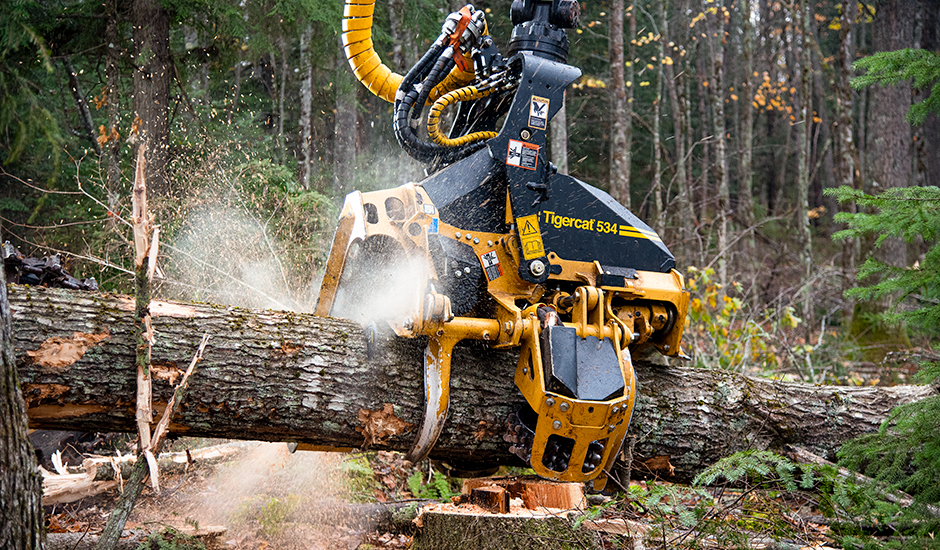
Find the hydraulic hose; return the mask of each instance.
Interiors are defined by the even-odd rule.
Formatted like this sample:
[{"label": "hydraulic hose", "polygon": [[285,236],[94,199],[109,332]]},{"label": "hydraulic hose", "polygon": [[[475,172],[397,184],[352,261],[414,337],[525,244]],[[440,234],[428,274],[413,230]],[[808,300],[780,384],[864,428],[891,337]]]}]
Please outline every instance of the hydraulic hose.
[{"label": "hydraulic hose", "polygon": [[[384,64],[375,49],[372,39],[372,30],[375,0],[346,0],[342,25],[342,44],[345,55],[357,79],[361,82],[375,95],[389,102],[394,102],[396,93],[404,78]],[[466,85],[474,79],[473,64],[471,60],[466,71],[456,67],[428,94],[429,101],[434,101],[443,94]],[[464,56],[470,61],[469,53]]]},{"label": "hydraulic hose", "polygon": [[461,147],[482,140],[496,137],[499,133],[492,131],[479,131],[452,139],[444,135],[440,130],[440,116],[446,107],[455,102],[474,100],[485,97],[495,92],[495,87],[480,91],[476,86],[468,86],[445,94],[435,101],[431,107],[428,115],[427,124],[428,136],[436,143],[445,147]]},{"label": "hydraulic hose", "polygon": [[[424,102],[430,95],[431,90],[444,72],[449,71],[454,64],[452,57],[453,50],[451,46],[437,48],[439,43],[435,43],[429,51],[403,81],[395,104],[394,129],[396,137],[403,149],[412,157],[422,162],[453,163],[480,149],[484,144],[472,140],[461,146],[445,146],[424,141],[416,133]],[[429,64],[429,53],[438,52],[437,59],[420,86],[416,86],[412,83],[420,66]]]},{"label": "hydraulic hose", "polygon": [[452,58],[453,51],[453,47],[447,47],[441,54],[437,61],[427,75],[412,108],[414,109],[413,119],[420,119],[425,102],[427,102],[431,91],[442,79],[443,74],[454,68],[455,64]]}]

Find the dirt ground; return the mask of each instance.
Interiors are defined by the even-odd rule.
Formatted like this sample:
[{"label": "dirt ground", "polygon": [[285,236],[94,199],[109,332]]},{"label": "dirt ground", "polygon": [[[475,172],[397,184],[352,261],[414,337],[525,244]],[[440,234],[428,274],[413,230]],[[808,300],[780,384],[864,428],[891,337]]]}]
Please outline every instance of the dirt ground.
[{"label": "dirt ground", "polygon": [[[285,443],[245,443],[245,449],[233,459],[212,466],[196,464],[183,473],[161,476],[161,491],[157,494],[148,486],[144,490],[125,529],[158,532],[169,527],[188,533],[208,531],[221,534],[202,538],[207,547],[245,550],[286,549],[352,550],[358,548],[404,548],[410,540],[406,535],[377,531],[375,523],[357,502],[394,497],[386,492],[388,483],[396,487],[401,476],[392,476],[379,495],[374,494],[378,485],[368,480],[350,464],[349,455],[301,451],[290,453]],[[103,527],[120,494],[113,491],[71,503],[46,507],[48,532],[98,533]],[[174,450],[183,450],[205,442],[182,440],[174,444]]]}]

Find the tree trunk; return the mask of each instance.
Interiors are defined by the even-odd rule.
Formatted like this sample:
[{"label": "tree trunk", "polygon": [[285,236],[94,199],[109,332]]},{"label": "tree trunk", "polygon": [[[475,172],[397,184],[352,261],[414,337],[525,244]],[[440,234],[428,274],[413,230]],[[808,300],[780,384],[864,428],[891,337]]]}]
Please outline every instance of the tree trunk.
[{"label": "tree trunk", "polygon": [[[753,64],[754,34],[751,20],[752,12],[751,2],[748,0],[741,5],[742,25],[742,77],[738,103],[742,111],[739,141],[739,150],[740,158],[738,182],[738,217],[742,226],[748,233],[742,238],[743,256],[746,262],[751,263],[757,258],[754,234],[751,228],[755,220],[752,188],[753,174],[753,161],[754,109],[752,105],[753,97]],[[748,268],[747,273],[753,272]]]},{"label": "tree trunk", "polygon": [[138,138],[148,143],[146,155],[146,179],[153,196],[166,196],[169,192],[169,183],[166,176],[169,136],[168,106],[170,85],[172,74],[169,47],[169,14],[158,0],[133,0],[132,14],[135,69],[133,107]]},{"label": "tree trunk", "polygon": [[[674,46],[665,52],[671,62],[667,62],[664,57],[664,82],[669,98],[673,121],[673,129],[676,152],[676,209],[679,214],[679,225],[677,257],[683,257],[687,261],[691,260],[690,252],[695,223],[695,217],[690,184],[687,173],[686,144],[687,134],[685,130],[686,121],[690,113],[685,110],[686,98],[681,96],[684,86],[676,82],[674,63],[687,62],[678,55],[679,48]],[[685,44],[685,34],[682,30],[683,26],[687,27],[684,16],[686,10],[684,2],[673,11],[679,20],[676,26],[679,31],[674,33],[670,28],[668,19],[663,19],[663,42]]]},{"label": "tree trunk", "polygon": [[653,129],[652,133],[653,147],[653,176],[651,186],[651,191],[655,213],[653,220],[654,228],[660,235],[664,234],[666,221],[663,197],[662,174],[662,156],[661,123],[663,83],[663,59],[665,55],[665,38],[661,30],[666,19],[664,2],[660,2],[656,8],[652,23],[653,28],[660,36],[657,47],[656,66],[656,79],[653,112]]},{"label": "tree trunk", "polygon": [[300,35],[300,76],[301,87],[300,118],[300,164],[299,177],[301,190],[310,191],[311,173],[314,164],[313,153],[315,145],[312,139],[313,79],[311,51],[310,51],[313,34],[313,26],[308,24]]},{"label": "tree trunk", "polygon": [[60,61],[67,74],[68,86],[73,97],[78,115],[84,135],[83,136],[92,146],[97,156],[101,156],[102,150],[96,136],[93,119],[82,89],[79,82],[77,73],[72,63],[70,56],[63,56]]},{"label": "tree trunk", "polygon": [[[856,177],[858,152],[853,137],[853,97],[850,82],[853,74],[852,67],[855,56],[854,42],[855,38],[854,26],[858,10],[857,2],[853,0],[842,0],[841,7],[839,52],[837,57],[838,71],[835,99],[835,141],[838,154],[838,186],[856,187]],[[843,293],[855,285],[855,272],[858,255],[859,241],[855,238],[843,239],[841,264],[843,272],[841,286]],[[843,323],[847,324],[851,319],[855,301],[844,296],[842,309]],[[844,211],[852,214],[856,213],[856,205],[853,201],[840,206]]]},{"label": "tree trunk", "polygon": [[[871,114],[873,131],[869,140],[869,151],[871,155],[871,173],[875,187],[874,192],[879,193],[890,188],[910,186],[911,174],[911,127],[906,117],[911,105],[911,82],[905,80],[890,86],[873,86],[871,92]],[[878,4],[872,30],[873,47],[877,51],[892,51],[913,46],[914,1],[910,0],[881,0]],[[889,238],[879,248],[880,259],[896,267],[907,267],[906,246],[901,239]]]},{"label": "tree trunk", "polygon": [[626,207],[630,209],[630,164],[631,158],[630,149],[631,145],[628,140],[626,127],[630,120],[627,103],[627,95],[624,71],[625,66],[623,29],[624,11],[624,0],[612,0],[611,7],[609,46],[610,74],[611,80],[610,103],[611,136],[610,141],[610,192],[615,199]]},{"label": "tree trunk", "polygon": [[[928,115],[923,125],[922,132],[924,137],[923,142],[918,144],[924,171],[923,181],[925,186],[940,186],[940,155],[935,154],[940,148],[940,114],[933,113]],[[920,48],[931,51],[940,51],[940,5],[936,2],[923,2],[922,6],[923,10],[923,25]],[[929,93],[927,89],[921,90],[922,97],[926,97]]]},{"label": "tree trunk", "polygon": [[[173,392],[168,380],[185,368],[205,331],[212,335],[198,372],[190,381],[187,400],[170,423],[172,432],[194,436],[294,442],[343,450],[355,447],[408,450],[423,411],[422,342],[397,338],[381,342],[377,353],[370,359],[361,329],[349,321],[288,312],[256,311],[215,305],[155,302],[150,306],[157,338],[153,351],[154,400],[159,411]],[[926,386],[840,387],[778,382],[729,372],[657,365],[640,360],[636,364],[639,387],[632,434],[642,434],[634,449],[634,469],[642,472],[644,459],[668,455],[677,480],[687,480],[720,458],[744,449],[779,449],[786,444],[797,445],[830,459],[845,439],[876,430],[892,406],[937,394]],[[135,431],[135,369],[134,364],[133,301],[130,297],[10,285],[15,334],[14,346],[32,428],[94,431]],[[524,401],[512,380],[518,355],[471,342],[457,347],[454,352],[449,418],[431,456],[457,464],[519,464],[503,437],[507,419]],[[384,425],[389,429],[367,437]]]},{"label": "tree trunk", "polygon": [[[108,18],[106,26],[106,39],[107,43],[106,64],[107,107],[108,117],[108,139],[105,143],[107,170],[106,186],[108,207],[111,212],[118,213],[119,203],[121,195],[121,177],[120,154],[122,141],[118,132],[120,125],[120,105],[119,90],[120,70],[118,63],[121,52],[118,47],[118,13],[117,0],[109,0],[108,5]],[[110,218],[116,221],[116,217]]]},{"label": "tree trunk", "polygon": [[[868,167],[872,188],[865,191],[881,193],[889,189],[909,186],[912,178],[912,130],[906,117],[911,105],[911,81],[900,81],[893,86],[871,86],[870,125],[866,152],[869,156]],[[909,345],[910,341],[904,324],[883,323],[873,328],[872,320],[895,305],[899,295],[892,293],[870,302],[856,304],[850,329],[871,360],[880,361],[886,353]],[[891,51],[913,46],[913,24],[916,3],[910,0],[882,0],[876,4],[875,16],[872,26],[872,43],[874,51]],[[901,239],[889,236],[870,253],[879,260],[898,269],[907,267],[907,244]]]},{"label": "tree trunk", "polygon": [[287,82],[289,70],[287,40],[283,35],[283,29],[280,30],[281,34],[278,40],[278,44],[280,57],[280,78],[278,86],[278,107],[277,136],[276,141],[277,145],[275,155],[279,162],[283,162],[287,157],[286,145],[284,138],[285,108]]},{"label": "tree trunk", "polygon": [[357,128],[356,97],[357,84],[351,74],[345,59],[340,55],[337,60],[335,84],[334,88],[335,98],[335,109],[333,147],[333,198],[341,204],[346,193],[353,189],[353,167],[355,163],[357,150],[356,143]]},{"label": "tree trunk", "polygon": [[7,288],[4,270],[0,267],[0,496],[0,548],[11,550],[40,550],[43,546],[45,533],[42,509],[40,503],[42,486],[35,454],[29,442],[26,421],[26,407],[21,393],[17,374],[11,329],[11,313],[7,297]]},{"label": "tree trunk", "polygon": [[393,71],[403,74],[407,73],[404,45],[408,39],[407,37],[408,33],[404,27],[404,0],[388,0],[390,34],[392,41],[392,50],[391,61],[394,67]]},{"label": "tree trunk", "polygon": [[726,136],[724,106],[724,95],[725,16],[723,12],[723,6],[719,3],[717,11],[707,16],[708,49],[709,61],[707,65],[708,74],[710,107],[714,147],[714,170],[718,201],[716,207],[718,270],[718,279],[724,289],[729,288],[728,263],[727,259],[729,239],[730,192],[726,153]]},{"label": "tree trunk", "polygon": [[793,53],[799,60],[800,80],[799,107],[801,122],[798,126],[797,205],[795,212],[795,222],[801,244],[800,255],[800,262],[805,268],[802,284],[802,312],[807,330],[814,329],[812,303],[812,287],[810,283],[812,275],[812,245],[809,221],[809,173],[810,139],[813,122],[811,75],[811,57],[809,23],[810,11],[806,0],[794,3],[795,19],[800,27],[798,32],[799,40],[792,43],[799,46],[799,51]]}]

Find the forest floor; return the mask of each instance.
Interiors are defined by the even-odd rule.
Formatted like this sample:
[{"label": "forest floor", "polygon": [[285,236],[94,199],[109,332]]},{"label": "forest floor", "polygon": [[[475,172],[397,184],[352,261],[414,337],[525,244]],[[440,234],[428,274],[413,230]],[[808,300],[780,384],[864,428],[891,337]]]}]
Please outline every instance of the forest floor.
[{"label": "forest floor", "polygon": [[[211,465],[196,465],[186,473],[161,475],[161,491],[157,493],[147,486],[138,500],[125,529],[158,533],[168,528],[184,533],[216,533],[201,538],[208,549],[221,548],[242,550],[297,549],[352,550],[367,544],[377,548],[405,548],[411,537],[377,531],[360,517],[352,517],[354,508],[344,505],[351,502],[375,501],[386,496],[356,494],[367,487],[358,472],[358,462],[338,453],[298,452],[291,454],[286,444],[253,442],[246,444],[246,450],[227,462]],[[102,530],[119,496],[115,490],[67,504],[45,507],[48,532],[96,533]],[[193,448],[200,443],[195,440],[181,440],[174,443],[174,450]],[[192,547],[179,544],[179,550]]]},{"label": "forest floor", "polygon": [[[167,540],[171,533],[198,534],[206,549],[269,550],[277,549],[358,550],[382,548],[408,548],[412,541],[410,525],[379,523],[361,513],[377,503],[407,502],[417,496],[441,496],[440,474],[406,467],[399,453],[382,452],[353,455],[301,451],[291,454],[286,444],[250,442],[230,460],[210,465],[198,463],[185,472],[161,475],[161,490],[158,494],[146,486],[125,529],[160,534]],[[595,548],[638,548],[629,538],[641,532],[647,547],[676,548],[680,547],[824,549],[834,546],[825,520],[816,510],[811,494],[796,498],[771,491],[731,488],[704,490],[662,482],[632,481],[627,497],[592,496],[587,511],[566,516],[576,525],[587,524]],[[49,533],[100,533],[120,494],[115,490],[71,503],[45,507]],[[175,451],[216,444],[220,441],[183,439],[171,443]],[[153,544],[142,548],[191,550],[199,547],[180,539],[171,545]],[[447,480],[453,491],[459,492],[459,480]]]}]

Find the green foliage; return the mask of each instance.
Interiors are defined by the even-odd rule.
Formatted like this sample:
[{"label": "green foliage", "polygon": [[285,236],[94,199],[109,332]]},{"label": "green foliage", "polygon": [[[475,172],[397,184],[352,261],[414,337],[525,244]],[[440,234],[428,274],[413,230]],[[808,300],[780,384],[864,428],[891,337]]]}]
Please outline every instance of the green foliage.
[{"label": "green foliage", "polygon": [[814,479],[811,473],[803,478],[798,484],[794,474],[796,467],[791,461],[773,452],[762,450],[752,450],[739,452],[722,459],[697,475],[693,481],[693,485],[711,485],[722,479],[732,483],[746,478],[752,483],[771,483],[779,485],[785,491],[794,492],[800,488],[804,489],[812,487]]},{"label": "green foliage", "polygon": [[417,470],[408,478],[407,483],[409,489],[416,498],[435,499],[445,501],[459,494],[452,489],[450,480],[441,471],[434,471],[430,480],[426,482],[424,472]]},{"label": "green foliage", "polygon": [[0,104],[0,128],[5,129],[0,135],[0,158],[5,166],[24,160],[34,163],[52,154],[54,167],[59,165],[63,140],[58,123],[42,93],[43,82],[53,71],[50,52],[36,28],[41,22],[37,20],[41,9],[37,2],[1,2],[0,7],[0,96],[3,100]]},{"label": "green foliage", "polygon": [[171,527],[167,527],[156,533],[151,533],[137,548],[137,550],[206,550],[206,546],[197,538],[183,533]]},{"label": "green foliage", "polygon": [[[925,507],[940,504],[940,434],[936,431],[940,421],[940,398],[935,396],[916,402],[896,407],[875,434],[866,434],[844,444],[839,453],[841,463],[873,478],[875,482],[866,497],[853,499],[849,508],[856,517],[882,523],[891,522],[903,537],[882,544],[857,525],[848,524],[844,530],[845,544],[858,547],[875,548],[921,548],[934,544],[934,533],[940,530],[940,522],[935,513],[925,513]],[[876,236],[876,247],[892,237],[911,243],[922,240],[928,251],[912,266],[892,266],[869,256],[859,273],[859,279],[875,281],[849,291],[849,295],[862,299],[875,300],[891,297],[896,304],[880,318],[889,323],[903,322],[935,338],[940,323],[940,190],[936,187],[895,188],[874,196],[846,187],[828,191],[842,202],[854,200],[863,212],[856,214],[840,213],[835,220],[847,223],[848,228],[834,235],[836,239]],[[886,502],[877,494],[886,491],[904,491],[914,496],[915,506],[900,506]],[[921,381],[936,384],[940,379],[940,364],[927,363],[919,374]]]},{"label": "green foliage", "polygon": [[354,501],[361,502],[371,502],[375,500],[374,494],[377,487],[374,470],[370,464],[368,455],[362,454],[349,456],[342,463],[342,469],[346,476],[348,490],[351,497]]},{"label": "green foliage", "polygon": [[827,194],[837,197],[840,202],[855,201],[860,210],[872,210],[872,213],[838,213],[835,221],[847,223],[848,227],[834,235],[833,239],[841,239],[876,236],[875,247],[881,245],[889,238],[898,238],[910,243],[921,240],[928,248],[923,258],[911,266],[899,267],[868,257],[858,272],[860,282],[872,276],[877,282],[849,290],[848,295],[863,300],[877,300],[898,295],[894,306],[883,316],[888,323],[906,322],[913,327],[935,334],[940,324],[940,244],[940,187],[893,188],[875,196],[844,186],[839,188],[826,190]]},{"label": "green foliage", "polygon": [[[940,504],[940,433],[936,430],[940,423],[940,397],[932,396],[914,403],[904,404],[895,408],[876,433],[867,434],[846,443],[839,451],[840,460],[846,466],[860,471],[884,484],[890,490],[899,490],[912,494],[919,503]],[[932,363],[927,372],[936,377],[940,368],[940,363]],[[932,381],[940,380],[939,376]]]},{"label": "green foliage", "polygon": [[[592,517],[600,510],[605,516],[621,512],[634,517],[639,513],[652,521],[653,529],[646,542],[662,548],[753,548],[756,541],[762,539],[815,547],[822,532],[807,529],[806,514],[821,513],[831,521],[832,527],[825,534],[846,548],[937,548],[930,532],[938,532],[938,519],[910,513],[914,509],[889,502],[885,497],[885,486],[868,484],[846,476],[832,465],[798,464],[773,452],[753,450],[736,453],[719,461],[699,474],[691,487],[662,483],[649,483],[648,487],[632,484],[624,500],[590,511]],[[898,536],[876,538],[870,533],[887,525]]]},{"label": "green foliage", "polygon": [[697,497],[709,500],[710,495],[700,488],[692,488],[688,489],[671,484],[650,483],[645,489],[640,486],[631,486],[629,497],[639,503],[656,520],[661,523],[668,522],[671,526],[690,527],[705,516],[706,510],[705,500],[696,500],[689,497]]},{"label": "green foliage", "polygon": [[853,79],[852,84],[856,89],[877,84],[885,86],[894,85],[902,81],[912,80],[914,87],[930,91],[926,99],[913,105],[908,115],[908,120],[914,124],[922,124],[930,112],[940,115],[940,52],[933,52],[925,50],[908,48],[896,51],[880,52],[856,61],[853,66],[856,70],[863,69],[868,72]]},{"label": "green foliage", "polygon": [[590,507],[582,514],[575,518],[575,520],[572,525],[572,530],[578,530],[584,521],[591,521],[596,519],[606,512],[610,507],[614,505],[616,501],[612,500],[600,505]]},{"label": "green foliage", "polygon": [[260,530],[266,535],[271,536],[279,534],[285,527],[292,514],[298,509],[301,499],[298,495],[290,494],[283,498],[263,494],[259,494],[241,503],[233,518],[236,523],[255,522],[260,526]]},{"label": "green foliage", "polygon": [[[779,368],[785,359],[784,351],[796,354],[812,353],[812,348],[789,349],[781,335],[798,327],[802,321],[794,315],[795,309],[791,306],[784,307],[781,311],[767,310],[758,315],[754,314],[742,299],[729,293],[723,295],[721,286],[716,279],[714,269],[688,267],[687,285],[692,294],[685,340],[693,353],[696,366],[707,368],[718,366],[725,369],[743,371],[754,369],[764,372],[772,372]],[[733,283],[732,291],[738,295],[741,289],[739,283]]]}]

